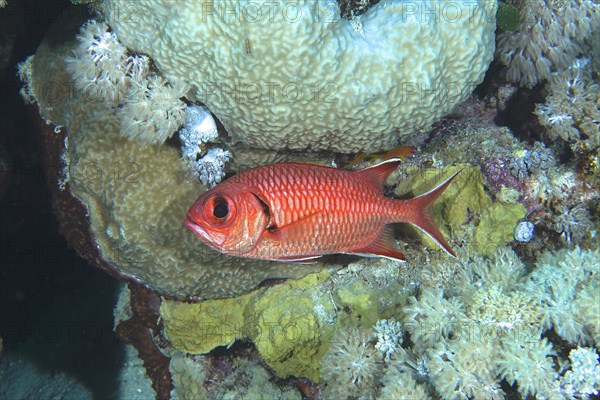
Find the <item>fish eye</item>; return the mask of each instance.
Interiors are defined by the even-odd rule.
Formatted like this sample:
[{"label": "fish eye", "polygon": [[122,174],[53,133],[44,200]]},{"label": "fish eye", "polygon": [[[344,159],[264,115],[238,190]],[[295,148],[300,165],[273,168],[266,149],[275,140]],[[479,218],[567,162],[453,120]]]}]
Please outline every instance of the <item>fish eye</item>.
[{"label": "fish eye", "polygon": [[217,198],[219,199],[215,199],[213,213],[214,217],[218,218],[219,219],[225,218],[229,213],[229,209],[228,204],[226,200],[222,198]]},{"label": "fish eye", "polygon": [[220,228],[224,228],[235,221],[236,209],[235,203],[232,198],[224,194],[216,194],[211,195],[204,201],[203,208],[203,217],[208,223]]}]

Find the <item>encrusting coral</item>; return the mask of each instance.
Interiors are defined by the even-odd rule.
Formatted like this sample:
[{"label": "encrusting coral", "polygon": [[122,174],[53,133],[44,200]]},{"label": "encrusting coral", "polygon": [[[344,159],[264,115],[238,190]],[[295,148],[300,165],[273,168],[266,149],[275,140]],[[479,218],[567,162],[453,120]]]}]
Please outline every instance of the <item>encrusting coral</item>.
[{"label": "encrusting coral", "polygon": [[[498,248],[514,239],[514,230],[518,221],[525,216],[526,210],[521,203],[513,204],[501,201],[494,202],[485,189],[487,182],[481,171],[476,166],[465,164],[454,165],[440,169],[436,168],[418,168],[410,166],[402,169],[404,179],[400,180],[395,191],[398,195],[414,194],[426,192],[441,177],[461,169],[461,173],[454,179],[456,183],[449,186],[444,195],[437,203],[432,206],[432,215],[439,215],[452,226],[454,236],[467,238],[466,242],[475,252],[491,254]],[[426,244],[433,242],[423,233],[416,232]]]},{"label": "encrusting coral", "polygon": [[[229,346],[236,340],[251,340],[265,361],[279,376],[286,377],[292,375],[319,381],[319,362],[330,347],[333,333],[347,325],[354,325],[358,319],[365,326],[372,326],[405,297],[398,293],[407,289],[398,283],[398,267],[390,260],[372,260],[369,264],[357,263],[335,273],[322,272],[309,275],[299,280],[286,282],[276,286],[259,289],[248,294],[229,299],[209,300],[193,304],[176,301],[163,301],[161,308],[165,336],[177,349],[194,354],[204,354],[219,346]],[[372,342],[369,346],[378,364],[383,357]]]},{"label": "encrusting coral", "polygon": [[398,1],[383,0],[350,21],[341,17],[337,1],[306,0],[295,2],[246,1],[234,2],[180,2],[175,7],[160,1],[135,1],[107,0],[94,3],[121,42],[130,50],[148,55],[162,74],[172,82],[185,81],[192,88],[185,98],[203,103],[217,116],[233,139],[253,147],[270,149],[333,150],[342,152],[382,150],[393,146],[399,138],[408,140],[450,111],[454,105],[464,100],[481,80],[493,56],[496,1],[480,1],[436,2],[431,8],[425,3],[406,4]]}]

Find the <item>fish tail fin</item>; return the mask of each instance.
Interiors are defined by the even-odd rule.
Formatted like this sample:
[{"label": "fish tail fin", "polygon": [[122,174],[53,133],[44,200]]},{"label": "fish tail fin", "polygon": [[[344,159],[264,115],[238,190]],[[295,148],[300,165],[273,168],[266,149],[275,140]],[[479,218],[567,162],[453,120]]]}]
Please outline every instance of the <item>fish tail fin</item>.
[{"label": "fish tail fin", "polygon": [[403,219],[403,222],[407,222],[417,227],[430,237],[443,249],[451,256],[456,257],[455,253],[446,241],[431,217],[429,212],[431,206],[443,192],[457,175],[463,170],[461,169],[455,173],[443,182],[433,189],[407,201],[409,206],[412,211],[408,217]]}]

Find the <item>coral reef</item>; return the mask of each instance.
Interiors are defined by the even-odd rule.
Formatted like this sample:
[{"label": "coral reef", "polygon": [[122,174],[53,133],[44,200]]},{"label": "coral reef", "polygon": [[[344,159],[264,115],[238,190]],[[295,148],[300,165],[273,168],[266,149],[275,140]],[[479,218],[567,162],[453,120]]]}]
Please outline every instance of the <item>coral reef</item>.
[{"label": "coral reef", "polygon": [[182,143],[182,157],[203,185],[212,187],[219,183],[225,175],[224,169],[225,165],[231,158],[231,152],[215,147],[211,148],[207,150],[209,143],[218,141],[219,135],[216,123],[210,113],[205,107],[199,106],[188,106],[185,111],[186,118],[185,125],[179,132],[179,136]]},{"label": "coral reef", "polygon": [[120,134],[130,138],[137,139],[143,143],[162,143],[174,133],[183,123],[185,103],[179,99],[188,91],[184,84],[171,85],[162,77],[154,75],[143,81],[129,93],[127,101],[118,109],[117,114],[120,120]]},{"label": "coral reef", "polygon": [[560,72],[572,64],[577,56],[586,48],[585,41],[600,24],[600,6],[593,0],[556,1],[552,0],[511,0],[507,3],[517,6],[519,10],[519,20],[516,29],[499,33],[497,40],[496,58],[508,67],[503,71],[508,81],[517,83],[525,87],[532,87],[550,76],[551,72]]},{"label": "coral reef", "polygon": [[[237,339],[252,339],[264,360],[275,369],[280,376],[296,375],[317,379],[314,370],[315,359],[322,355],[325,338],[331,334],[332,327],[327,327],[322,318],[322,314],[315,313],[313,300],[306,293],[314,292],[328,274],[324,272],[316,275],[312,274],[300,280],[289,282],[267,289],[261,289],[245,295],[230,299],[211,300],[194,304],[166,301],[161,305],[161,315],[165,325],[165,335],[176,348],[195,354],[203,354],[219,346],[229,346]],[[329,304],[326,308],[331,312],[333,305]],[[318,330],[323,324],[325,329]]]},{"label": "coral reef", "polygon": [[65,67],[73,79],[75,86],[89,96],[98,101],[104,101],[109,106],[116,106],[123,103],[127,95],[127,90],[141,82],[149,72],[149,59],[144,56],[129,55],[127,49],[118,40],[116,36],[105,23],[94,20],[89,20],[81,28],[79,33],[76,37],[79,45],[73,50],[73,55],[67,56]]},{"label": "coral reef", "polygon": [[198,178],[202,184],[211,187],[213,187],[222,180],[225,175],[224,169],[225,165],[231,158],[231,152],[218,148],[212,148],[202,157],[194,163],[194,169],[196,169]]},{"label": "coral reef", "polygon": [[[166,336],[175,347],[194,353],[206,353],[211,347],[230,345],[236,339],[250,338],[264,359],[279,376],[302,375],[322,380],[325,385],[324,398],[397,398],[402,392],[404,396],[455,398],[504,399],[508,388],[501,384],[503,379],[523,396],[551,398],[584,398],[597,389],[597,383],[588,372],[598,369],[595,351],[572,353],[571,364],[566,364],[566,354],[558,351],[565,341],[590,345],[597,342],[600,325],[598,318],[599,268],[594,262],[600,255],[597,250],[589,251],[577,248],[556,253],[544,252],[532,269],[527,267],[512,250],[502,247],[491,256],[469,255],[462,249],[456,260],[437,260],[451,273],[440,287],[431,286],[425,270],[416,275],[406,274],[388,275],[391,270],[377,271],[377,266],[361,261],[334,273],[307,277],[301,280],[263,289],[236,299],[207,301],[198,304],[164,301],[161,310]],[[419,291],[407,284],[415,280],[422,283]],[[241,334],[227,336],[227,325]],[[548,331],[554,331],[561,339],[548,339]],[[309,370],[316,364],[320,365],[320,370]],[[269,309],[263,308],[258,304],[270,304]],[[294,335],[289,328],[294,320]]]},{"label": "coral reef", "polygon": [[474,234],[474,245],[479,252],[491,254],[497,249],[514,239],[514,231],[519,220],[525,216],[526,210],[522,204],[515,204],[497,203],[484,210],[481,215],[479,224],[478,224]]},{"label": "coral reef", "polygon": [[[490,399],[504,399],[507,390],[518,391],[523,397],[554,398],[586,398],[599,389],[594,373],[598,368],[596,349],[572,351],[570,364],[564,357],[568,354],[558,350],[565,342],[591,345],[597,341],[600,324],[598,318],[599,268],[594,262],[600,255],[597,251],[575,249],[543,254],[531,269],[525,266],[513,251],[501,247],[493,256],[468,255],[462,250],[457,259],[441,261],[454,275],[443,284],[444,288],[428,286],[429,280],[405,274],[389,275],[392,270],[382,265],[390,261],[378,260],[378,266],[361,261],[332,274],[323,274],[262,289],[237,299],[210,300],[197,304],[163,301],[161,314],[166,336],[174,347],[193,353],[205,353],[215,346],[230,346],[234,340],[250,338],[263,358],[278,376],[303,375],[322,380],[325,386],[324,398],[397,398],[401,396]],[[414,278],[423,282],[419,292],[406,283]],[[561,336],[551,340],[550,330]],[[228,336],[228,329],[241,333]],[[311,366],[320,365],[320,370],[309,370]],[[202,363],[194,362],[194,368],[201,368]],[[502,385],[505,380],[512,388]]]},{"label": "coral reef", "polygon": [[[83,257],[129,283],[115,310],[116,336],[135,347],[158,398],[291,398],[399,398],[489,399],[514,398],[588,398],[599,395],[600,291],[597,238],[598,180],[598,39],[591,33],[599,23],[597,0],[511,0],[506,6],[521,13],[514,27],[504,21],[497,54],[508,80],[538,91],[531,120],[542,125],[530,137],[497,125],[498,108],[511,113],[510,98],[527,90],[489,79],[498,85],[497,97],[487,103],[472,97],[430,132],[426,129],[472,93],[473,85],[481,81],[492,54],[496,1],[437,2],[432,9],[409,9],[406,2],[364,0],[280,2],[182,2],[98,0],[91,6],[101,14],[86,23],[58,24],[36,53],[19,66],[24,101],[38,106],[45,123],[46,167],[62,231]],[[188,207],[198,195],[230,173],[259,164],[287,160],[334,164],[352,156],[330,152],[379,151],[399,144],[420,146],[389,179],[388,195],[400,197],[423,193],[457,170],[463,170],[432,209],[432,215],[459,256],[455,259],[421,244],[411,227],[397,226],[407,263],[336,256],[314,265],[268,263],[227,258],[205,247],[180,225]],[[76,38],[67,43],[59,29],[70,31]]]},{"label": "coral reef", "polygon": [[390,320],[382,319],[377,322],[374,329],[377,340],[375,347],[378,350],[383,354],[385,361],[389,362],[391,357],[399,346],[400,347],[403,338],[401,322],[392,319]]},{"label": "coral reef", "polygon": [[217,368],[210,364],[216,362],[208,357],[184,355],[180,352],[173,352],[171,359],[171,372],[173,376],[175,387],[171,394],[172,398],[176,400],[199,399],[215,400],[226,399],[243,399],[247,400],[266,399],[299,400],[303,398],[298,391],[289,385],[277,385],[272,379],[268,371],[256,361],[238,357],[231,360],[221,360],[222,368]]},{"label": "coral reef", "polygon": [[[283,377],[292,376],[306,377],[319,382],[319,362],[330,346],[334,332],[348,325],[363,329],[375,325],[377,321],[384,318],[405,296],[410,285],[406,281],[398,282],[398,267],[391,260],[371,260],[367,263],[353,263],[347,268],[334,273],[324,272],[309,275],[302,279],[256,290],[248,294],[229,299],[209,300],[193,304],[164,300],[161,306],[161,319],[164,325],[164,335],[175,348],[194,354],[204,354],[220,346],[230,346],[234,341],[248,339],[252,341],[263,359],[278,375]],[[374,352],[377,363],[384,358],[372,343],[369,348]]]},{"label": "coral reef", "polygon": [[181,82],[171,84],[161,77],[151,72],[149,58],[143,55],[130,55],[127,49],[105,23],[93,19],[85,22],[77,36],[78,44],[73,51],[73,56],[67,56],[65,66],[73,80],[75,87],[79,89],[90,99],[104,104],[108,108],[117,108],[117,115],[120,121],[120,133],[126,137],[138,139],[143,143],[162,143],[176,131],[183,122],[185,104],[181,99],[189,88]]},{"label": "coral reef", "polygon": [[559,387],[558,374],[554,367],[554,363],[552,358],[555,354],[553,347],[545,338],[540,341],[509,341],[504,344],[498,358],[497,363],[500,376],[513,386],[518,381],[518,388],[520,393],[525,397],[529,395],[536,395],[543,398],[549,398],[558,395],[560,389]]},{"label": "coral reef", "polygon": [[561,379],[562,386],[570,397],[586,398],[600,393],[600,365],[598,361],[599,356],[594,348],[581,348],[571,350],[569,356],[571,367]]},{"label": "coral reef", "polygon": [[561,140],[569,144],[572,150],[577,154],[584,152],[591,152],[596,155],[600,146],[600,85],[593,80],[590,68],[582,67],[572,68],[551,76],[546,87],[549,94],[543,104],[537,104],[535,112],[541,123],[545,128],[550,140]]},{"label": "coral reef", "polygon": [[[585,310],[579,304],[589,304],[590,299],[582,300],[598,290],[598,266],[592,261],[600,256],[598,251],[585,251],[578,248],[573,250],[565,250],[557,254],[545,253],[538,261],[530,274],[513,251],[502,249],[489,259],[459,255],[458,260],[447,267],[455,271],[455,277],[445,283],[446,290],[433,287],[423,287],[418,298],[411,298],[409,306],[405,308],[404,328],[408,330],[416,352],[424,355],[428,379],[443,398],[504,398],[499,379],[506,379],[511,386],[516,383],[519,391],[524,397],[531,395],[548,398],[573,398],[560,376],[555,348],[560,342],[552,343],[540,335],[549,328],[571,343],[591,343],[599,328],[598,318],[591,315],[594,311]],[[397,352],[407,363],[411,361],[406,352]]]},{"label": "coral reef", "polygon": [[[235,295],[254,288],[265,279],[293,277],[298,278],[319,269],[319,265],[290,265],[285,268],[273,263],[255,263],[226,258],[202,245],[181,226],[187,208],[204,189],[199,182],[193,180],[177,149],[167,146],[143,146],[136,140],[130,140],[120,135],[121,123],[114,110],[76,90],[70,90],[70,78],[64,67],[66,56],[72,53],[78,42],[53,41],[53,34],[63,37],[66,24],[58,22],[27,67],[28,88],[34,96],[43,117],[65,127],[60,135],[49,135],[42,138],[54,148],[50,151],[54,158],[47,160],[48,171],[55,171],[50,185],[60,200],[57,204],[65,233],[72,238],[77,250],[95,264],[101,265],[110,272],[133,281],[142,281],[159,292],[175,297],[217,298]],[[79,209],[77,213],[59,209],[68,204]],[[52,76],[51,83],[47,83],[47,76]]]},{"label": "coral reef", "polygon": [[449,112],[453,106],[465,99],[482,79],[493,56],[496,1],[460,1],[446,7],[444,2],[436,2],[432,11],[424,2],[408,8],[403,2],[383,0],[350,21],[342,18],[337,1],[251,2],[180,3],[175,7],[156,1],[131,2],[116,0],[105,0],[95,4],[119,39],[130,50],[148,55],[162,74],[172,82],[186,81],[191,87],[186,99],[203,103],[219,118],[234,141],[266,149],[333,150],[342,152],[382,150],[393,146],[399,138],[407,140]]},{"label": "coral reef", "polygon": [[438,393],[445,399],[467,398],[482,399],[500,399],[505,398],[495,377],[494,365],[497,351],[491,343],[472,343],[460,339],[450,343],[440,342],[428,352],[427,368],[430,380]]},{"label": "coral reef", "polygon": [[377,384],[377,377],[380,373],[379,354],[370,341],[372,336],[371,332],[355,329],[336,332],[331,341],[331,345],[321,361],[321,375],[328,383],[324,395],[328,398],[370,398]]},{"label": "coral reef", "polygon": [[596,313],[599,306],[588,308],[581,306],[600,302],[600,280],[598,262],[600,254],[598,250],[592,251],[587,251],[576,248],[572,250],[562,250],[554,254],[546,253],[538,260],[536,269],[532,272],[526,285],[528,296],[538,302],[543,308],[543,326],[547,329],[552,328],[564,339],[572,343],[587,344],[595,342],[600,334],[600,316]]},{"label": "coral reef", "polygon": [[[515,215],[521,204],[525,207],[528,221],[535,225],[536,233],[531,239],[532,247],[546,247],[549,243],[561,241],[570,246],[575,245],[592,246],[596,233],[597,207],[599,196],[598,191],[593,190],[600,175],[595,165],[597,150],[582,150],[575,154],[557,143],[547,143],[548,135],[542,135],[545,142],[534,141],[530,144],[518,140],[507,127],[497,127],[494,120],[498,110],[488,108],[481,100],[470,100],[462,105],[452,116],[440,124],[432,140],[420,151],[405,161],[401,168],[404,172],[427,167],[443,167],[448,164],[467,163],[479,166],[485,180],[481,185],[490,191],[483,192],[497,203],[511,206]],[[508,241],[510,229],[494,221],[500,214],[488,217],[488,226],[505,228],[504,233],[496,232],[494,241],[484,238],[478,252],[487,246],[490,254],[496,246],[487,244],[502,238]],[[469,210],[469,216],[478,225],[482,206],[476,208],[463,199]],[[455,237],[472,238],[466,243],[474,243],[470,232],[462,233],[454,227],[453,232]],[[403,177],[409,181],[411,176],[405,172]],[[409,186],[405,189],[395,192],[401,195]],[[449,220],[454,225],[460,221]],[[405,187],[402,181],[399,186]],[[509,211],[510,207],[501,211]]]},{"label": "coral reef", "polygon": [[376,398],[380,400],[399,399],[419,399],[428,400],[431,398],[424,384],[418,383],[407,368],[405,363],[399,362],[394,362],[386,371],[381,380],[383,385],[378,396]]}]

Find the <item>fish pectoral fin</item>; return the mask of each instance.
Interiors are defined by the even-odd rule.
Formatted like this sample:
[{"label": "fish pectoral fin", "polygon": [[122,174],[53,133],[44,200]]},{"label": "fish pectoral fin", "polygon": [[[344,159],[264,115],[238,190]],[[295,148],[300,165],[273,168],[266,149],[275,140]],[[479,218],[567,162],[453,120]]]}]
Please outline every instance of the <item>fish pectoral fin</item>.
[{"label": "fish pectoral fin", "polygon": [[391,225],[385,225],[382,229],[374,241],[365,247],[352,249],[346,253],[370,257],[382,257],[398,261],[405,261],[405,256],[398,248],[395,242],[393,234],[393,229]]},{"label": "fish pectoral fin", "polygon": [[312,230],[307,228],[311,226],[323,224],[321,218],[325,211],[318,211],[311,214],[309,214],[289,224],[278,227],[276,226],[272,226],[268,228],[271,240],[282,241],[292,241],[299,237],[303,237],[311,234]]}]

